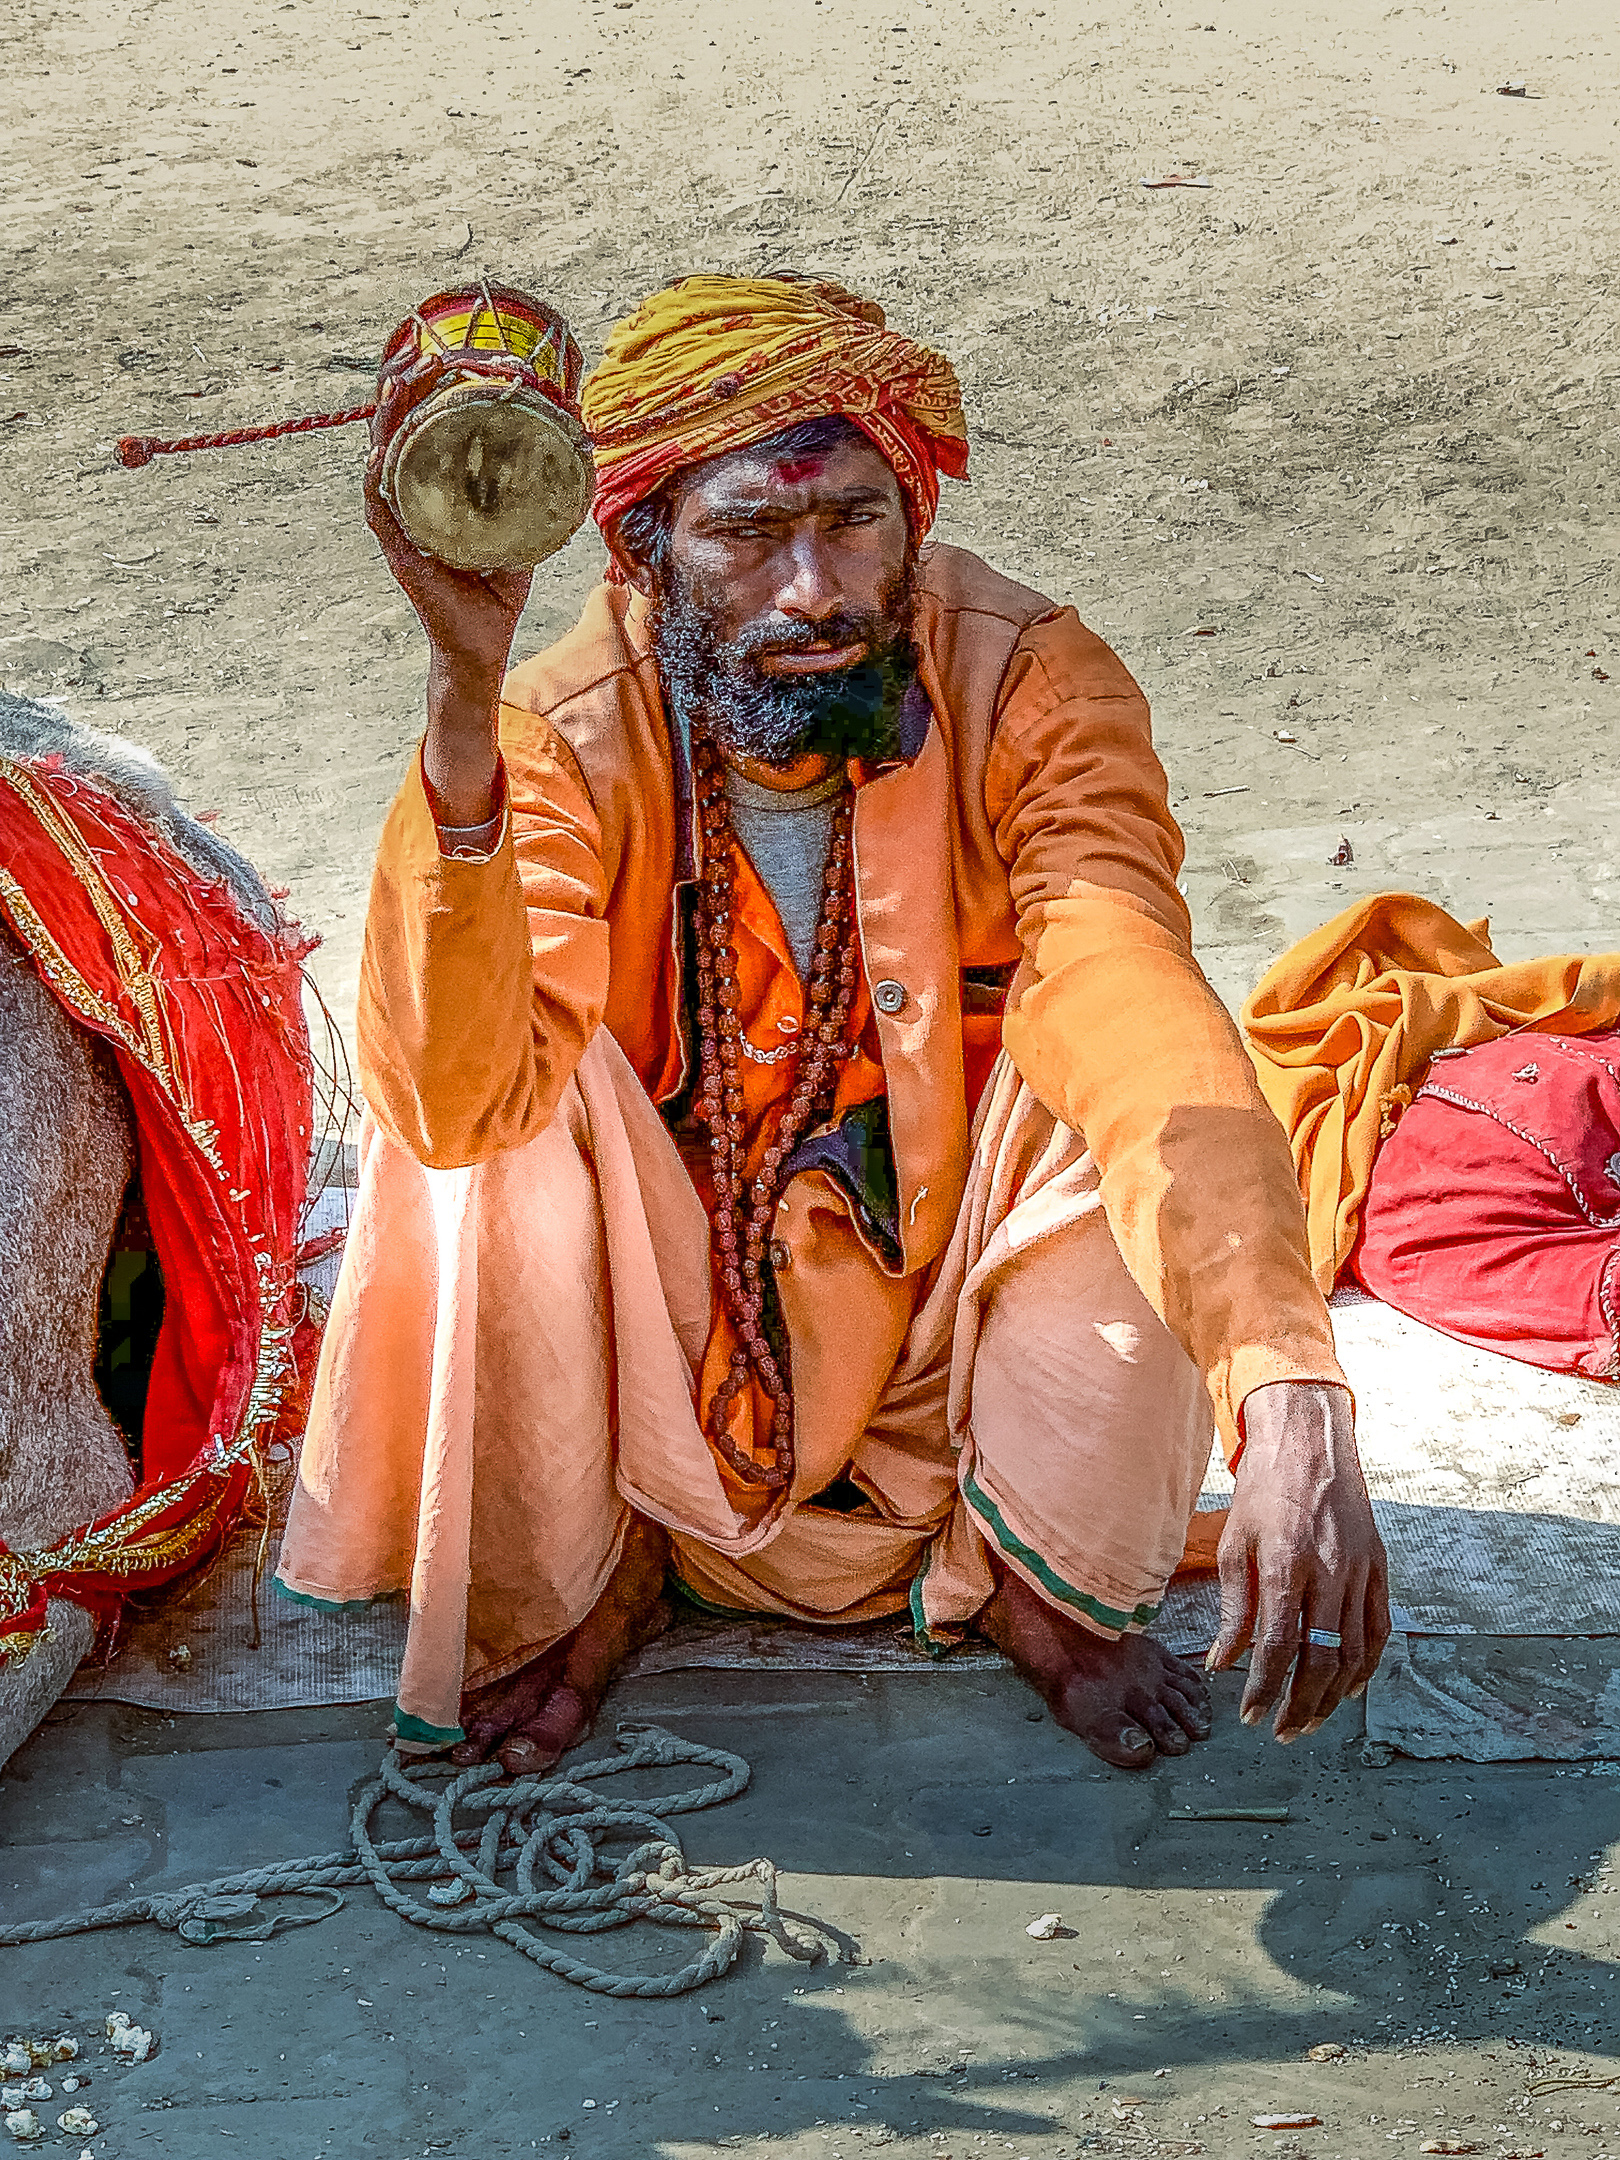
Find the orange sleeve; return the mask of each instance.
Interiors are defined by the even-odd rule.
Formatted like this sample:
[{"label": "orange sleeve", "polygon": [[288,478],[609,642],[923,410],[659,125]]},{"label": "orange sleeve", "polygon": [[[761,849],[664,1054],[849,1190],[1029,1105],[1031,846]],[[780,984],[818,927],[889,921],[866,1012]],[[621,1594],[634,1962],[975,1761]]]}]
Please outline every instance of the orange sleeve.
[{"label": "orange sleeve", "polygon": [[1228,1457],[1241,1447],[1241,1404],[1253,1389],[1283,1379],[1342,1381],[1326,1306],[1309,1267],[1304,1216],[1287,1140],[1263,1098],[1235,1027],[1192,957],[1189,915],[1175,883],[1184,853],[1140,690],[1120,661],[1066,609],[1028,629],[1004,677],[985,796],[1013,892],[1024,956],[1003,1023],[1005,1045],[1028,1084],[1054,1114],[1084,1136],[1100,1168],[1106,1217],[1133,1277],[1205,1376]]},{"label": "orange sleeve", "polygon": [[361,967],[357,1025],[360,1083],[367,1105],[385,1130],[428,1168],[462,1167],[524,1144],[544,1129],[604,1010],[609,974],[600,824],[577,763],[543,718],[502,704],[501,730],[508,814],[497,848],[485,861],[444,855],[417,758],[387,817],[374,871]]}]

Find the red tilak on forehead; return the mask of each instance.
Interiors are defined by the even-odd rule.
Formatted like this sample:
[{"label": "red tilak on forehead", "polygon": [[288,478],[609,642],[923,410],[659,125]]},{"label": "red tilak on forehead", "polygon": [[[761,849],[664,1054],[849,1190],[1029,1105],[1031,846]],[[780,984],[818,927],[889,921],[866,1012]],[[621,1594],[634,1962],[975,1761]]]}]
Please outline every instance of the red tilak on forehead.
[{"label": "red tilak on forehead", "polygon": [[792,484],[814,477],[822,468],[826,460],[820,455],[780,458],[774,462],[774,471],[777,477],[787,484]]}]

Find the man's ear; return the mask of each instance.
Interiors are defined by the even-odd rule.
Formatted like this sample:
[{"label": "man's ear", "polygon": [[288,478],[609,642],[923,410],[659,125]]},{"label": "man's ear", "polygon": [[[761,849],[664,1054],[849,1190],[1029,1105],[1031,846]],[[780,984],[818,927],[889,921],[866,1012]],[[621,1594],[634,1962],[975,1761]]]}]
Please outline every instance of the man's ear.
[{"label": "man's ear", "polygon": [[645,598],[651,597],[654,587],[652,572],[646,564],[628,553],[615,534],[606,538],[606,545],[614,563],[626,583]]}]

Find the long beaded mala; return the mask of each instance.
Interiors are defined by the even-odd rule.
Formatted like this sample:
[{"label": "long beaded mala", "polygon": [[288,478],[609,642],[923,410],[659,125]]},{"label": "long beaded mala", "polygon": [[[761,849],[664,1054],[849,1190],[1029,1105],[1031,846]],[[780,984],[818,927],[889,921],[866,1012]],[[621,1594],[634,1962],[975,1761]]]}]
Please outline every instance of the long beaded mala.
[{"label": "long beaded mala", "polygon": [[[700,839],[700,878],[696,947],[700,1072],[695,1111],[708,1128],[713,1181],[712,1240],[725,1307],[741,1339],[709,1408],[708,1439],[745,1482],[775,1489],[788,1484],[794,1470],[791,1385],[769,1338],[765,1320],[769,1235],[785,1165],[804,1133],[833,1107],[839,1063],[849,1054],[844,1038],[858,977],[852,885],[852,801],[847,795],[835,812],[809,983],[805,1024],[797,1040],[802,1061],[792,1093],[752,1182],[746,1178],[737,954],[732,931],[735,847],[722,758],[710,740],[694,732],[693,759]],[[728,1432],[728,1411],[753,1372],[772,1407],[771,1429],[757,1455],[740,1450]]]}]

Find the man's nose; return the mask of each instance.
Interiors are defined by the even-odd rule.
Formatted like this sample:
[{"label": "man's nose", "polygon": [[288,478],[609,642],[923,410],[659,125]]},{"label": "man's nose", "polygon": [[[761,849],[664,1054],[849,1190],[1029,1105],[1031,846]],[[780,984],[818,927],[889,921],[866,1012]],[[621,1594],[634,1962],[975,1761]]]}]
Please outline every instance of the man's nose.
[{"label": "man's nose", "polygon": [[840,610],[843,602],[828,554],[816,534],[792,541],[785,549],[774,602],[779,612],[788,618],[815,623],[826,619]]}]

